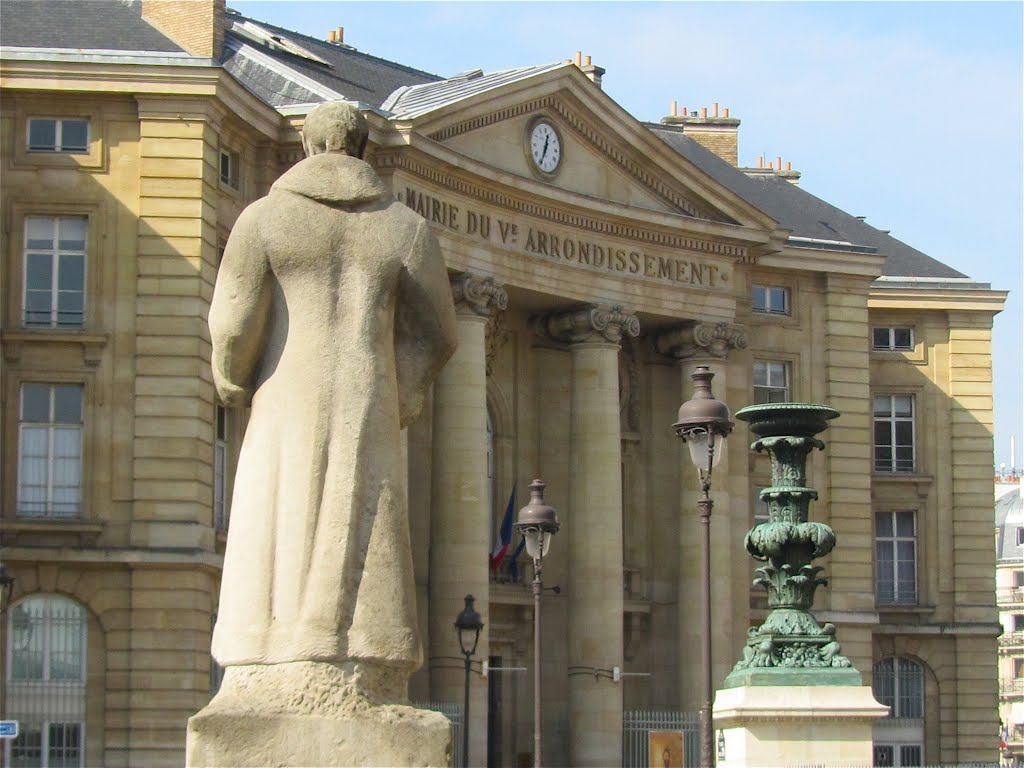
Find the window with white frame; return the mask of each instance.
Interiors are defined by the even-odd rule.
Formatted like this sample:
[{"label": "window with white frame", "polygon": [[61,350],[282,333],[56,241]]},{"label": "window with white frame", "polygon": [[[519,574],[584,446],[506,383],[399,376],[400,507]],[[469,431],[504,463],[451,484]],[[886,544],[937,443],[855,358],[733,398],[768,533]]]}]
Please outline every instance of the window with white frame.
[{"label": "window with white frame", "polygon": [[223,148],[220,152],[220,181],[237,190],[240,185],[239,169],[240,159],[239,154]]},{"label": "window with white frame", "polygon": [[23,320],[26,328],[80,328],[84,327],[87,218],[80,216],[27,216],[25,221]]},{"label": "window with white frame", "polygon": [[228,410],[222,406],[218,405],[215,410],[214,476],[214,526],[217,531],[226,531],[229,524],[229,498],[227,490],[228,440]]},{"label": "window with white frame", "polygon": [[787,363],[779,362],[758,361],[753,364],[753,400],[755,404],[786,402],[790,401],[789,367]]},{"label": "window with white frame", "polygon": [[872,332],[872,346],[874,350],[891,351],[910,351],[914,349],[913,329],[909,327],[873,327]]},{"label": "window with white frame", "polygon": [[89,120],[82,118],[28,118],[27,151],[34,152],[87,153],[89,143]]},{"label": "window with white frame", "polygon": [[787,288],[776,286],[753,285],[752,292],[752,312],[782,315],[787,315],[791,314],[789,292]]},{"label": "window with white frame", "polygon": [[6,764],[12,767],[64,768],[84,766],[86,690],[86,665],[87,631],[85,611],[80,605],[66,598],[53,596],[36,596],[19,602],[9,610],[6,706],[6,718],[19,721],[19,736],[6,742]]},{"label": "window with white frame", "polygon": [[874,765],[901,767],[924,765],[924,676],[922,666],[914,660],[901,657],[890,657],[877,662],[873,668],[873,694],[877,701],[890,707],[889,715],[875,723],[873,731],[874,753]]},{"label": "window with white frame", "polygon": [[80,514],[82,467],[83,387],[79,384],[24,383],[21,388],[19,439],[17,515],[23,517],[60,518],[77,518]]},{"label": "window with white frame", "polygon": [[888,511],[875,513],[875,574],[877,603],[887,605],[914,605],[918,603],[917,586],[917,541],[916,514],[911,511]]},{"label": "window with white frame", "polygon": [[892,473],[915,472],[915,397],[909,394],[887,394],[874,396],[873,403],[874,446],[874,471],[879,472]]}]

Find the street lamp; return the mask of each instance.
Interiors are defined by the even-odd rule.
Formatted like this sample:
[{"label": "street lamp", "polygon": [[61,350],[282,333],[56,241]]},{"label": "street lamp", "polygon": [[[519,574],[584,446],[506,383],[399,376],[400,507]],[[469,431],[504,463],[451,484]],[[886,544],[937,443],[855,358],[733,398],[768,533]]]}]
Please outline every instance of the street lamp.
[{"label": "street lamp", "polygon": [[464,609],[458,616],[454,624],[458,632],[460,647],[461,651],[464,656],[465,672],[464,685],[464,704],[462,730],[462,764],[464,768],[468,768],[469,764],[468,753],[470,690],[470,673],[471,657],[475,654],[481,630],[484,626],[480,616],[473,606],[475,598],[472,594],[467,594],[464,599],[465,603]]},{"label": "street lamp", "polygon": [[534,767],[540,768],[541,764],[541,623],[540,605],[543,588],[541,577],[542,573],[542,560],[549,548],[552,535],[558,531],[560,526],[555,508],[545,505],[543,495],[545,484],[541,479],[536,479],[530,484],[531,498],[530,503],[520,510],[514,529],[523,535],[528,555],[533,559],[534,575],[532,586],[534,611]]},{"label": "street lamp", "polygon": [[701,766],[707,768],[714,765],[713,746],[711,644],[710,518],[713,508],[713,502],[710,496],[712,470],[718,463],[724,451],[725,439],[733,427],[728,406],[714,398],[711,389],[711,381],[714,375],[707,366],[698,366],[691,375],[694,382],[694,393],[691,399],[683,403],[678,412],[678,420],[673,426],[677,434],[688,446],[691,458],[699,472],[702,496],[698,502],[702,532],[702,580],[703,636],[702,640],[703,686],[700,715],[701,723],[700,744]]}]

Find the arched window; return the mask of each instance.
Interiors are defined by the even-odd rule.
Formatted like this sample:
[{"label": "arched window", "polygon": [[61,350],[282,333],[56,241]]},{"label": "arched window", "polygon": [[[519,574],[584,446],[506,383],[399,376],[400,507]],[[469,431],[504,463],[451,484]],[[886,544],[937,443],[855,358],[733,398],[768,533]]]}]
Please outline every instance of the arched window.
[{"label": "arched window", "polygon": [[80,605],[69,599],[53,596],[37,596],[23,600],[9,610],[8,636],[6,718],[19,721],[19,734],[14,740],[6,742],[6,763],[13,768],[32,766],[46,768],[83,766],[85,758],[85,701],[87,633],[85,611]]},{"label": "arched window", "polygon": [[888,717],[876,723],[874,731],[874,766],[916,766],[924,764],[924,671],[922,665],[912,659],[900,657],[891,657],[880,660],[873,666],[873,694],[877,701],[891,708]]}]

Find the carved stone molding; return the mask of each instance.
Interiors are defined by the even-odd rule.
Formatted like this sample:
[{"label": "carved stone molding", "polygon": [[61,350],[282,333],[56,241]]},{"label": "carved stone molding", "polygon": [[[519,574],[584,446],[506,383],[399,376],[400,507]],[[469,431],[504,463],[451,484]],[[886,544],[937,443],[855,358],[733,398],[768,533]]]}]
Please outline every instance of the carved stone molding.
[{"label": "carved stone molding", "polygon": [[507,308],[508,302],[507,291],[490,277],[484,277],[465,272],[452,278],[451,285],[457,313],[463,315],[470,314],[490,318],[498,311],[503,311]]},{"label": "carved stone molding", "polygon": [[632,337],[638,336],[640,332],[640,323],[635,314],[618,305],[592,305],[584,308],[567,312],[549,314],[537,319],[536,328],[539,334],[564,343],[603,342],[618,344],[624,335]]},{"label": "carved stone molding", "polygon": [[749,344],[746,327],[725,322],[709,323],[691,321],[660,333],[655,340],[655,347],[660,354],[680,360],[694,357],[707,356],[718,358],[725,358],[731,349],[745,349]]}]

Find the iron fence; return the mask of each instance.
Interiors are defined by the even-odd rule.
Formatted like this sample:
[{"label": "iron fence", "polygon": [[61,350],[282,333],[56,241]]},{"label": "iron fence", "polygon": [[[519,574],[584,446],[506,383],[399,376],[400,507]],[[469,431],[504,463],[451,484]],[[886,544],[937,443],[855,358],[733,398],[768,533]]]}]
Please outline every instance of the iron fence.
[{"label": "iron fence", "polygon": [[412,706],[419,709],[425,709],[438,712],[447,717],[451,724],[452,751],[451,756],[451,768],[457,768],[463,764],[462,757],[462,736],[463,720],[462,705],[448,702],[413,702]]},{"label": "iron fence", "polygon": [[699,754],[699,713],[664,710],[629,710],[624,712],[623,725],[623,768],[647,768],[651,765],[649,751],[650,733],[660,731],[676,731],[682,733],[684,763],[685,768],[698,768],[700,763]]}]

